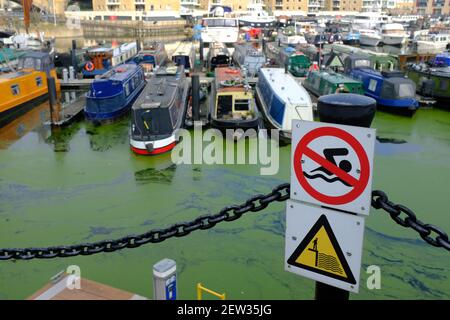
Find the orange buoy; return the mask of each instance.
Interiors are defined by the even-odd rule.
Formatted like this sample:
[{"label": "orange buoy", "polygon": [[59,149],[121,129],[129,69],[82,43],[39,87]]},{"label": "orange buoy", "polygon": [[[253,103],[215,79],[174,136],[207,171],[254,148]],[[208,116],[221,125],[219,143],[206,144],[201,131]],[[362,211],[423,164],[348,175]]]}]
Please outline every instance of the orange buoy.
[{"label": "orange buoy", "polygon": [[85,68],[87,71],[92,72],[95,68],[94,64],[90,61],[86,63]]}]

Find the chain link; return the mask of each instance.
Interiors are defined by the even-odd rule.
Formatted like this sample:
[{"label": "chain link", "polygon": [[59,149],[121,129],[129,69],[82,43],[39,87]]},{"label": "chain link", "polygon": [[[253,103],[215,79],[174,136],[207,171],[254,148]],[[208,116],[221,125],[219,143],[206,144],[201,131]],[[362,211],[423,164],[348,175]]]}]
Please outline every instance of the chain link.
[{"label": "chain link", "polygon": [[[426,224],[419,220],[417,218],[412,210],[402,205],[391,202],[384,191],[376,190],[372,192],[372,206],[376,209],[382,209],[387,212],[396,223],[406,228],[411,228],[417,232],[418,232],[422,239],[432,246],[441,247],[450,252],[450,243],[447,234],[442,230],[436,226],[430,224]],[[437,234],[435,238],[430,235],[433,233]],[[402,218],[402,213],[407,217]]]},{"label": "chain link", "polygon": [[[247,212],[258,212],[265,209],[273,202],[281,202],[290,198],[290,186],[287,182],[276,187],[268,194],[259,194],[252,197],[242,204],[225,207],[216,214],[202,215],[190,221],[176,223],[164,229],[154,229],[138,235],[131,235],[113,240],[105,240],[93,243],[41,248],[32,248],[18,249],[12,248],[0,249],[0,260],[12,260],[50,259],[57,257],[71,257],[81,255],[91,255],[103,252],[112,252],[126,248],[135,248],[150,243],[158,243],[173,237],[184,237],[197,230],[207,230],[224,221],[230,222],[239,219]],[[422,239],[434,247],[441,247],[450,251],[450,243],[447,234],[436,226],[419,221],[412,210],[400,204],[393,203],[383,191],[377,190],[372,192],[372,206],[376,209],[382,209],[388,213],[395,222],[404,227],[411,228],[420,234]],[[402,218],[402,214],[407,217]],[[437,234],[433,238],[432,234]]]},{"label": "chain link", "polygon": [[114,240],[105,240],[93,243],[43,248],[7,249],[0,249],[0,260],[7,260],[14,259],[19,260],[42,259],[48,259],[58,257],[71,257],[79,255],[90,255],[102,252],[112,252],[126,248],[135,248],[148,243],[158,243],[170,238],[187,236],[192,232],[198,230],[206,230],[212,228],[219,223],[225,221],[230,222],[238,219],[248,212],[257,212],[263,210],[272,202],[281,202],[290,198],[290,185],[286,183],[276,187],[269,193],[265,195],[261,194],[254,196],[241,205],[235,205],[224,207],[218,214],[203,215],[198,217],[193,220],[174,224],[164,229],[154,229],[139,235],[130,235]]}]

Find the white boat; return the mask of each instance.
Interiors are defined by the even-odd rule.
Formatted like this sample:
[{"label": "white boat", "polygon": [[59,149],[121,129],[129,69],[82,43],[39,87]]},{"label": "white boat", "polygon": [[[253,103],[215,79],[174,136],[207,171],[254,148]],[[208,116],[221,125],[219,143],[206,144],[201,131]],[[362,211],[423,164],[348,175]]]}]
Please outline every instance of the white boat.
[{"label": "white boat", "polygon": [[389,21],[389,17],[385,14],[377,12],[364,12],[354,16],[353,21],[352,21],[355,29],[359,28],[366,29],[370,29],[379,27],[381,24],[388,23]]},{"label": "white boat", "polygon": [[125,62],[137,55],[137,46],[136,42],[132,42],[130,43],[125,43],[121,45],[118,47],[113,48],[112,66],[115,66]]},{"label": "white boat", "polygon": [[280,42],[281,44],[286,45],[291,45],[306,44],[307,42],[304,36],[296,34],[295,29],[295,27],[288,27],[282,30],[280,28],[277,34],[277,38]]},{"label": "white boat", "polygon": [[313,121],[313,113],[312,102],[309,94],[306,90],[291,74],[287,73],[284,68],[260,68],[258,76],[258,81],[256,85],[256,99],[260,109],[269,128],[280,130],[280,138],[284,140],[291,140],[292,120],[302,120]]},{"label": "white boat", "polygon": [[202,24],[201,37],[203,42],[207,44],[212,42],[229,43],[234,43],[238,40],[239,32],[239,26],[238,19],[233,17],[206,17],[202,19]]},{"label": "white boat", "polygon": [[442,52],[447,49],[450,42],[450,34],[433,34],[426,36],[419,36],[415,41],[416,46],[418,54],[431,53],[438,53]]},{"label": "white boat", "polygon": [[394,23],[388,23],[381,26],[381,32],[382,40],[383,44],[392,45],[403,45],[406,41],[408,37],[409,37],[402,24]]},{"label": "white boat", "polygon": [[371,29],[361,29],[359,30],[360,38],[359,40],[361,45],[370,46],[377,46],[381,42],[382,38],[379,32],[375,30]]},{"label": "white boat", "polygon": [[274,28],[276,23],[276,19],[274,16],[270,16],[264,9],[265,5],[263,4],[262,0],[251,0],[247,7],[247,15],[239,17],[239,26],[243,27],[248,26],[246,27],[263,28]]}]

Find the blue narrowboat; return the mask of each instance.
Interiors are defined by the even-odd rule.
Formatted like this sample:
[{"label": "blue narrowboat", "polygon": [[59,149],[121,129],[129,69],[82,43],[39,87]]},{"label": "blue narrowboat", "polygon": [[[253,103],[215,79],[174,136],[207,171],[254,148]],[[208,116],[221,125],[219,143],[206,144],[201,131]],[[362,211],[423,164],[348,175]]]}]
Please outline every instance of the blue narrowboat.
[{"label": "blue narrowboat", "polygon": [[92,83],[89,91],[86,96],[86,103],[85,112],[86,118],[95,122],[104,122],[112,120],[121,116],[130,110],[132,104],[144,87],[145,83],[143,68],[139,65],[131,64],[123,64],[115,67]]},{"label": "blue narrowboat", "polygon": [[404,73],[400,71],[376,71],[371,66],[370,60],[360,56],[350,55],[345,59],[344,66],[345,72],[351,77],[362,82],[365,95],[374,98],[377,102],[377,108],[398,113],[411,116],[415,113],[419,106],[418,101],[415,95],[416,87],[414,82],[410,79],[406,78]]}]

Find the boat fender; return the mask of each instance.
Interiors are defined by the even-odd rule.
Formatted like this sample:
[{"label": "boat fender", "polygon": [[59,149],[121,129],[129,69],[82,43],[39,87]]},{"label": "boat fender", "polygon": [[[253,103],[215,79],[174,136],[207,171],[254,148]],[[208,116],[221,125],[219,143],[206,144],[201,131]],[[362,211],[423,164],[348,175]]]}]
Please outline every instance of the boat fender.
[{"label": "boat fender", "polygon": [[240,70],[226,70],[225,72],[229,74],[240,74]]},{"label": "boat fender", "polygon": [[87,71],[92,72],[95,68],[94,64],[90,61],[86,63],[85,68]]}]

